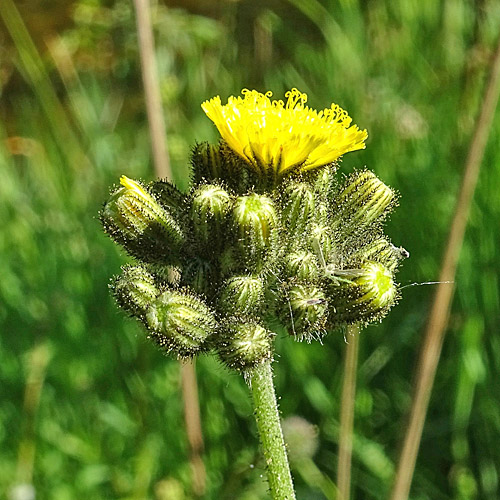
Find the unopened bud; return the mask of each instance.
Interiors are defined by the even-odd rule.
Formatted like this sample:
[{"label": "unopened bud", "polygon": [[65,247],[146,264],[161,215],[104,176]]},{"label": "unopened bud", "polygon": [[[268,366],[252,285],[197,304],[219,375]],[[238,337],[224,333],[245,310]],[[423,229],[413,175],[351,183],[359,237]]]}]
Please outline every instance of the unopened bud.
[{"label": "unopened bud", "polygon": [[297,278],[302,281],[312,281],[316,280],[319,274],[318,262],[316,256],[312,253],[304,250],[301,250],[285,255],[285,271],[288,277],[293,278]]},{"label": "unopened bud", "polygon": [[122,187],[115,191],[100,214],[103,225],[112,238],[119,243],[134,256],[148,262],[166,262],[174,260],[184,240],[184,235],[178,224],[172,217],[140,183],[122,175],[120,180]]},{"label": "unopened bud", "polygon": [[224,160],[218,145],[212,145],[206,142],[198,144],[194,147],[191,160],[193,166],[194,184],[197,184],[204,179],[209,180],[221,179],[223,170]]},{"label": "unopened bud", "polygon": [[230,148],[227,145],[223,140],[217,145],[212,145],[208,143],[202,143],[197,145],[194,149],[192,154],[193,176],[194,185],[206,182],[218,181],[222,180],[232,189],[239,193],[245,192],[254,182],[253,176],[250,171],[245,161]]},{"label": "unopened bud", "polygon": [[[287,306],[288,312],[288,323],[291,323],[291,332],[300,340],[304,339],[309,340],[320,337],[324,332],[328,304],[324,292],[318,287],[312,284],[304,283],[292,285],[288,291],[288,302]],[[286,320],[286,308],[283,312]]]},{"label": "unopened bud", "polygon": [[167,209],[172,210],[172,213],[179,213],[183,211],[185,204],[185,198],[184,194],[168,181],[164,180],[156,180],[147,184],[147,187],[161,205]]},{"label": "unopened bud", "polygon": [[309,234],[308,242],[311,249],[313,251],[321,265],[328,261],[334,249],[334,245],[330,227],[325,224],[320,224],[314,223]]},{"label": "unopened bud", "polygon": [[357,323],[366,324],[383,318],[395,303],[398,297],[397,289],[393,280],[393,274],[382,264],[375,262],[366,262],[358,269],[342,270],[342,280],[332,285],[328,291],[332,293],[332,298],[335,309],[330,316],[330,321],[336,326],[343,324],[352,324]]},{"label": "unopened bud", "polygon": [[256,365],[272,358],[272,343],[273,333],[267,330],[256,322],[235,321],[227,323],[222,329],[222,338],[217,349],[221,360],[230,368],[238,370],[245,370],[256,366]]},{"label": "unopened bud", "polygon": [[381,181],[370,170],[364,170],[355,173],[348,178],[342,190],[335,200],[337,205],[334,212],[335,224],[338,230],[344,237],[350,234],[355,233],[365,228],[375,221],[384,217],[396,203],[397,198],[395,192]]},{"label": "unopened bud", "polygon": [[231,196],[227,191],[218,185],[210,184],[201,184],[195,191],[192,198],[191,215],[194,230],[197,237],[201,238],[204,243],[211,241],[216,242],[221,240],[222,236],[222,229],[225,218],[231,207]]},{"label": "unopened bud", "polygon": [[283,195],[283,199],[282,222],[287,231],[293,236],[302,236],[315,209],[315,201],[314,192],[308,184],[301,182],[296,182],[292,181],[285,187]]},{"label": "unopened bud", "polygon": [[175,354],[181,357],[191,357],[201,351],[205,350],[208,337],[214,333],[217,323],[213,313],[205,303],[195,296],[187,292],[169,290],[162,293],[150,306],[146,314],[146,323],[152,333],[151,337],[165,352]]},{"label": "unopened bud", "polygon": [[228,314],[235,315],[249,315],[256,312],[261,305],[264,297],[264,283],[262,279],[258,277],[246,276],[237,276],[228,280],[223,289],[219,300],[220,308]]},{"label": "unopened bud", "polygon": [[359,259],[363,261],[369,260],[378,262],[384,265],[389,271],[394,272],[402,260],[403,260],[409,257],[409,252],[402,247],[397,247],[383,237],[380,237],[364,245],[355,252],[352,255],[354,259]]},{"label": "unopened bud", "polygon": [[148,307],[156,298],[161,293],[153,275],[146,270],[144,266],[128,266],[123,268],[123,274],[117,277],[112,287],[114,295],[118,303],[121,307],[132,315],[141,318],[144,314]]},{"label": "unopened bud", "polygon": [[316,178],[314,182],[314,187],[315,191],[322,201],[326,203],[331,199],[337,189],[337,175],[336,177],[337,165],[335,164],[330,164],[318,170],[316,174]]},{"label": "unopened bud", "polygon": [[238,197],[233,212],[233,223],[238,236],[238,243],[242,252],[246,254],[250,257],[260,256],[262,252],[270,246],[272,242],[277,223],[277,217],[273,201],[267,196],[255,194]]}]

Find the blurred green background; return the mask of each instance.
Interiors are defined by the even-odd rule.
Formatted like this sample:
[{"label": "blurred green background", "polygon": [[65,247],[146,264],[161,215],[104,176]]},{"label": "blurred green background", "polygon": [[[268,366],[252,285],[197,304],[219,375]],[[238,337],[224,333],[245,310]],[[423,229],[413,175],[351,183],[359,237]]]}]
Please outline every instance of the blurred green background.
[{"label": "blurred green background", "polygon": [[[96,214],[120,175],[153,179],[133,8],[131,0],[1,0],[0,16],[0,498],[30,499],[30,492],[13,486],[32,481],[38,499],[63,500],[139,499],[180,500],[193,498],[178,362],[164,357],[146,341],[140,327],[117,310],[108,291],[109,278],[128,260],[102,232]],[[500,23],[500,3],[496,0],[348,0],[180,1],[153,3],[153,18],[170,156],[177,186],[188,190],[188,157],[194,141],[217,140],[216,130],[199,107],[202,101],[220,93],[222,100],[246,87],[273,91],[278,99],[292,86],[309,94],[309,105],[321,109],[335,102],[346,108],[357,124],[370,132],[366,150],[345,156],[342,172],[366,165],[402,195],[386,233],[411,253],[398,277],[402,284],[437,279],[443,250]],[[500,463],[500,305],[499,296],[500,246],[500,117],[497,113],[490,135],[460,260],[450,321],[420,450],[411,499],[498,499]],[[430,286],[404,288],[402,300],[383,323],[361,332],[353,466],[353,499],[387,499],[409,406],[414,366],[434,288]],[[277,341],[276,383],[283,417],[303,438],[290,437],[293,468],[299,499],[326,499],[328,479],[336,480],[339,407],[344,338],[336,332],[320,343],[298,343],[283,337]],[[249,394],[243,380],[207,356],[197,363],[208,499],[264,499],[267,495]],[[312,461],[299,455],[305,445],[316,451]]]}]

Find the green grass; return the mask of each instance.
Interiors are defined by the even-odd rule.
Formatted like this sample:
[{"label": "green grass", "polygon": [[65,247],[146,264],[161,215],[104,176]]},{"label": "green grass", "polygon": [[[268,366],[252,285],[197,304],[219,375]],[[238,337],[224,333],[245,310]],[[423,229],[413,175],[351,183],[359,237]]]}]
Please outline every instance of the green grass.
[{"label": "green grass", "polygon": [[[5,66],[14,69],[9,84],[1,88],[0,163],[0,387],[0,493],[29,477],[29,471],[17,468],[20,443],[35,444],[33,482],[39,499],[191,499],[190,475],[177,363],[162,356],[146,341],[140,328],[117,311],[106,285],[126,259],[102,233],[96,214],[120,174],[151,179],[152,172],[132,13],[127,1],[108,7],[89,0],[78,2],[74,26],[58,34],[69,59],[30,45],[28,35],[1,2],[0,11],[13,40],[4,50]],[[401,283],[436,280],[468,146],[500,24],[500,8],[494,0],[326,2],[292,0],[271,6],[242,3],[228,4],[216,19],[158,8],[155,17],[157,49],[174,177],[181,188],[188,189],[187,166],[190,147],[196,140],[216,140],[215,130],[198,105],[218,93],[223,99],[245,87],[274,90],[276,96],[293,86],[307,92],[312,107],[324,108],[333,101],[345,106],[358,125],[369,130],[367,150],[345,156],[342,172],[366,165],[402,194],[400,205],[389,222],[388,234],[412,253],[399,276]],[[410,497],[415,500],[476,499],[495,500],[498,496],[500,414],[499,257],[500,118],[497,114],[490,136],[456,277],[456,292]],[[387,499],[410,399],[413,368],[433,291],[431,286],[405,288],[401,302],[381,325],[371,326],[361,333],[353,467],[353,499]],[[207,499],[261,499],[267,495],[249,395],[243,381],[207,356],[197,363],[208,484]],[[313,461],[322,474],[335,481],[342,358],[345,346],[341,333],[333,333],[322,344],[297,344],[283,334],[279,336],[276,381],[283,417],[299,415],[318,427],[319,447]],[[42,344],[50,350],[38,410],[33,417],[23,399],[27,381],[37,371],[29,353]],[[295,463],[298,499],[326,499],[311,469]],[[33,139],[14,155],[9,136]],[[258,65],[254,59],[254,33],[259,34]]]}]

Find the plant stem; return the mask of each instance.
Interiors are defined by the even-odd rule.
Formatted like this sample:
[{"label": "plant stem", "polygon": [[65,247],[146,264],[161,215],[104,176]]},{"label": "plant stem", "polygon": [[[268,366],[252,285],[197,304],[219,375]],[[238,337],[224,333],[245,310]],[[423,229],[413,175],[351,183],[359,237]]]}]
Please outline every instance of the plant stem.
[{"label": "plant stem", "polygon": [[450,305],[455,287],[449,283],[454,281],[459,256],[463,241],[468,215],[489,133],[498,101],[500,90],[500,40],[499,40],[493,61],[489,80],[467,158],[461,187],[443,258],[437,290],[428,319],[425,335],[417,367],[417,373],[410,416],[391,496],[391,500],[406,500],[409,494],[417,456],[428,406],[446,329]]},{"label": "plant stem", "polygon": [[200,497],[204,495],[206,490],[206,472],[202,456],[204,446],[202,433],[195,366],[195,362],[193,361],[181,365],[181,379],[186,429],[190,450],[190,462],[192,473],[192,492],[196,497]]},{"label": "plant stem", "polygon": [[295,494],[285,446],[279,415],[273,382],[273,376],[270,362],[264,362],[249,371],[248,376],[253,398],[256,420],[265,459],[272,500],[295,500]]},{"label": "plant stem", "polygon": [[341,401],[338,470],[337,474],[338,500],[348,500],[350,496],[351,465],[353,438],[354,409],[356,386],[356,379],[359,339],[359,327],[355,325],[349,327],[347,334],[348,341],[345,354],[344,373]]}]

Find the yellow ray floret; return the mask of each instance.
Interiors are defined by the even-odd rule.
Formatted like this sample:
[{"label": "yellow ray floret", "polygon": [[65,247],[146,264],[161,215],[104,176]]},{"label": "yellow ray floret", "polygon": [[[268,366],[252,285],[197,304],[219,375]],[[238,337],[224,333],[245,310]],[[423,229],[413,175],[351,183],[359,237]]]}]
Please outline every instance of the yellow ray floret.
[{"label": "yellow ray floret", "polygon": [[294,88],[285,94],[287,101],[275,100],[271,101],[272,92],[262,93],[246,89],[242,91],[243,97],[229,97],[227,105],[222,105],[219,95],[204,102],[202,108],[218,129],[223,139],[234,151],[253,165],[258,170],[273,169],[279,177],[298,167],[302,171],[314,169],[335,161],[345,153],[365,148],[366,130],[361,130],[355,125],[351,125],[352,120],[344,110],[335,104],[319,112],[306,106],[307,95]]}]

